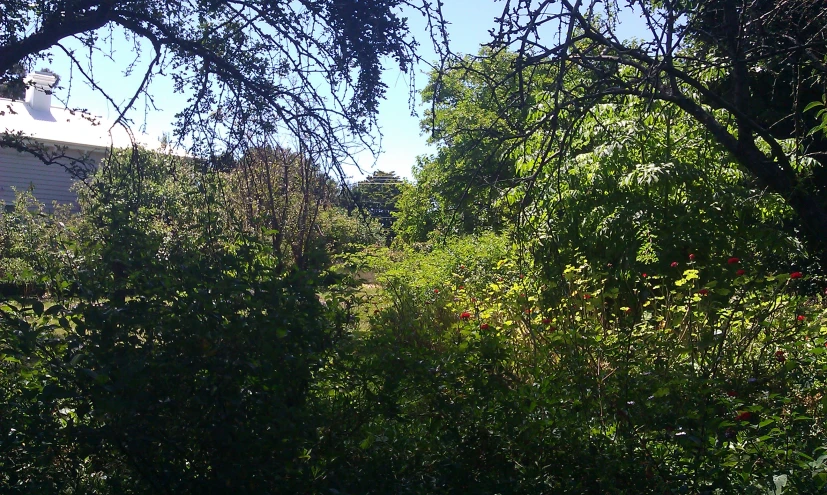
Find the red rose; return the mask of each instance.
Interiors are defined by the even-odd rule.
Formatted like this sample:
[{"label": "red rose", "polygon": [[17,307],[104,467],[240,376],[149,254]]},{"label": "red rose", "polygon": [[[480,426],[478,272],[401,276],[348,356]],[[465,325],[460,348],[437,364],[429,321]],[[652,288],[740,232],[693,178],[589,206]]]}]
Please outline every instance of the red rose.
[{"label": "red rose", "polygon": [[806,320],[806,316],[802,315],[798,315],[797,317],[797,321],[804,321]]},{"label": "red rose", "polygon": [[480,325],[480,329],[483,330],[488,330],[490,328],[489,324],[485,323],[484,323]]},{"label": "red rose", "polygon": [[584,294],[584,299],[591,299],[592,297],[592,295],[587,293],[588,294]]},{"label": "red rose", "polygon": [[645,278],[647,277],[647,274],[646,273],[642,273],[642,277]]},{"label": "red rose", "polygon": [[741,276],[745,274],[747,272],[743,269],[739,269],[738,271],[737,269],[736,275]]},{"label": "red rose", "polygon": [[698,295],[699,294],[703,296],[709,295],[707,294],[709,293],[708,289],[702,289],[698,291]]},{"label": "red rose", "polygon": [[799,279],[803,277],[803,276],[802,272],[795,271],[797,272],[791,272],[790,277],[792,279]]},{"label": "red rose", "polygon": [[736,415],[735,420],[738,421],[749,421],[752,415],[749,411],[741,411]]},{"label": "red rose", "polygon": [[434,289],[434,294],[438,294],[439,293],[439,289]]},{"label": "red rose", "polygon": [[677,261],[673,261],[670,265],[673,269],[674,268],[678,267],[678,263]]},{"label": "red rose", "polygon": [[696,260],[695,259],[695,254],[689,254],[689,257],[690,261]]},{"label": "red rose", "polygon": [[736,257],[732,257],[728,259],[727,263],[730,264],[736,264],[740,262],[740,259]]},{"label": "red rose", "polygon": [[460,316],[460,317],[462,320],[466,320],[470,319],[471,315],[471,313],[467,311],[463,311]]},{"label": "red rose", "polygon": [[548,318],[544,318],[543,317],[542,322],[544,325],[547,325],[552,321]]},{"label": "red rose", "polygon": [[783,350],[779,350],[775,352],[775,357],[777,361],[783,363],[786,359],[785,354]]}]

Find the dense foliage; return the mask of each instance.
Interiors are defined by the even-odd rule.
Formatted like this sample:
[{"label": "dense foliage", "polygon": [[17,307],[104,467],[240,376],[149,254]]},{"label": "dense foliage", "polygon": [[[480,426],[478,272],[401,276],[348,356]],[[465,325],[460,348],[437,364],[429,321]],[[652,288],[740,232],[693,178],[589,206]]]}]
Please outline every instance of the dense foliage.
[{"label": "dense foliage", "polygon": [[369,336],[334,372],[331,412],[357,410],[360,414],[336,416],[331,434],[349,453],[330,466],[338,482],[347,473],[350,493],[818,493],[826,486],[824,427],[827,365],[821,301],[796,295],[808,282],[801,272],[769,274],[735,257],[701,261],[692,252],[662,271],[631,275],[586,264],[567,267],[561,280],[544,282],[534,267],[517,265],[504,240],[490,235],[452,241],[428,254],[409,253],[384,275],[385,294],[377,298]]},{"label": "dense foliage", "polygon": [[282,256],[264,237],[234,229],[221,204],[222,175],[205,174],[197,164],[170,157],[125,153],[113,156],[91,188],[81,191],[83,213],[72,226],[43,226],[43,217],[26,210],[23,202],[3,219],[5,232],[28,239],[9,239],[12,246],[41,245],[43,258],[64,256],[29,268],[53,283],[45,284],[47,298],[11,297],[0,308],[2,331],[3,436],[0,484],[4,493],[219,493],[225,492],[262,493],[274,486],[295,494],[311,477],[300,458],[315,442],[315,422],[305,403],[312,377],[343,328],[336,304],[324,307],[313,288],[321,273],[282,263]]},{"label": "dense foliage", "polygon": [[[789,73],[773,48],[803,49],[792,27],[810,41],[822,39],[802,17],[815,3],[805,1],[784,19],[769,1],[744,10],[722,0],[689,15],[693,2],[634,1],[657,31],[682,34],[693,43],[658,51],[658,40],[624,48],[607,30],[614,24],[563,0],[555,18],[570,29],[556,49],[502,47],[521,33],[526,44],[543,29],[522,23],[548,1],[506,3],[497,42],[434,71],[422,96],[430,105],[422,121],[436,152],[420,158],[411,184],[381,170],[345,189],[329,176],[347,150],[322,138],[340,130],[302,117],[294,130],[319,131],[293,148],[276,143],[279,102],[256,107],[252,76],[281,74],[263,90],[278,90],[282,71],[278,55],[259,68],[266,23],[293,44],[320,30],[309,49],[336,66],[324,76],[356,102],[335,101],[346,123],[361,133],[382,93],[378,60],[389,53],[405,66],[404,23],[393,11],[398,2],[294,2],[275,12],[252,8],[265,3],[185,2],[181,23],[165,16],[171,3],[88,2],[64,19],[60,2],[14,3],[14,12],[86,33],[91,44],[97,28],[71,25],[84,20],[118,23],[150,39],[172,26],[183,30],[164,40],[166,49],[197,35],[199,42],[179,49],[173,59],[186,64],[208,60],[203,77],[232,85],[234,107],[207,91],[191,111],[211,111],[212,133],[201,134],[209,159],[133,150],[111,152],[92,181],[78,185],[79,206],[50,213],[27,191],[0,214],[0,494],[492,494],[605,493],[807,495],[827,491],[827,295],[818,238],[801,209],[802,197],[817,205],[824,101],[746,109],[741,105],[758,95],[756,82],[744,83],[729,45],[714,29],[741,18],[755,23],[737,34],[762,67],[782,87]],[[0,20],[0,40],[9,47],[47,36],[19,16]],[[783,111],[808,124],[810,137],[766,131],[760,120]],[[743,156],[758,156],[761,168],[791,166],[796,195],[768,182]],[[215,52],[259,51],[221,66],[196,48],[212,32]],[[235,148],[220,140],[222,124],[251,115],[252,129],[226,124],[244,138]],[[811,72],[800,80],[797,95],[819,88],[821,78]],[[319,94],[301,76],[296,95],[305,104]],[[727,84],[757,91],[734,97]],[[809,58],[793,66],[814,71],[819,67]]]},{"label": "dense foliage", "polygon": [[[581,119],[587,119],[597,106],[636,99],[662,103],[662,107],[708,132],[707,139],[719,146],[764,189],[777,195],[794,213],[797,239],[807,242],[811,257],[827,264],[827,203],[824,162],[825,141],[821,134],[808,132],[818,123],[804,108],[827,93],[827,44],[825,40],[827,16],[820,0],[788,0],[743,2],[732,0],[700,2],[633,0],[623,6],[610,2],[582,11],[580,2],[561,1],[558,9],[554,0],[508,4],[499,20],[501,28],[492,41],[496,57],[510,50],[517,54],[510,68],[492,86],[515,88],[505,95],[511,106],[546,115],[531,132],[523,133],[504,119],[514,131],[511,146],[540,141],[544,146],[534,148],[535,167],[552,165],[559,159],[570,160],[581,151],[568,137],[577,135]],[[646,27],[629,40],[619,33],[618,20],[624,14],[620,8],[633,9]],[[545,80],[549,71],[556,75],[545,88],[547,99],[532,99],[536,76]],[[560,29],[555,37],[534,23],[539,17],[546,26],[557,25]]]}]

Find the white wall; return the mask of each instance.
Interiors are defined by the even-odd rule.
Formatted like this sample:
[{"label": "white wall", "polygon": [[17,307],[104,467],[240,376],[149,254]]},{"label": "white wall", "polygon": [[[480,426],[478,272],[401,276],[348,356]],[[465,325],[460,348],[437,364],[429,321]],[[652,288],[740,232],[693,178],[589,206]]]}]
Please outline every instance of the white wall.
[{"label": "white wall", "polygon": [[47,209],[51,209],[53,202],[64,203],[75,203],[78,197],[71,189],[73,178],[61,165],[46,165],[31,155],[8,148],[0,148],[0,199],[8,205],[14,201],[14,192],[12,187],[16,187],[18,191],[26,191],[33,185],[33,194],[38,200],[46,205]]}]

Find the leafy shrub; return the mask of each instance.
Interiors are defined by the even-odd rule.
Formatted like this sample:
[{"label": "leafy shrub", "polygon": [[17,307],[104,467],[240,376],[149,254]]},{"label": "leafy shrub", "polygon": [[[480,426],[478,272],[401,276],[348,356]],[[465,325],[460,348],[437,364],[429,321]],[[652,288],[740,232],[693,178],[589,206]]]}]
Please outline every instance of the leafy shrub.
[{"label": "leafy shrub", "polygon": [[0,283],[5,288],[1,291],[7,295],[33,295],[48,292],[57,297],[67,289],[83,258],[76,248],[77,239],[73,227],[74,219],[68,206],[57,207],[51,214],[46,214],[44,205],[38,202],[30,192],[18,192],[14,203],[10,209],[3,209],[0,213]]},{"label": "leafy shrub", "polygon": [[269,243],[222,227],[217,182],[182,168],[167,176],[165,169],[147,167],[141,178],[130,182],[125,171],[147,157],[121,154],[107,176],[102,176],[83,200],[83,214],[78,227],[78,244],[85,258],[63,303],[17,298],[0,303],[0,386],[4,408],[0,428],[8,433],[0,442],[0,492],[7,493],[296,493],[311,485],[313,477],[302,458],[314,444],[318,424],[307,407],[307,392],[346,320],[336,304],[325,308],[319,301],[313,276],[309,272],[285,268]]},{"label": "leafy shrub", "polygon": [[[443,282],[390,274],[386,305],[373,316],[370,335],[347,351],[352,358],[328,369],[330,414],[336,418],[328,433],[329,442],[336,442],[336,455],[319,459],[339,490],[360,493],[816,493],[826,487],[824,430],[827,338],[821,302],[797,294],[807,277],[794,272],[769,276],[740,261],[710,263],[682,260],[663,273],[638,274],[634,281],[587,265],[566,268],[564,278],[552,286],[507,258],[459,284],[460,264],[473,267],[473,258],[448,258],[443,250],[413,257],[424,273],[440,273]],[[357,410],[351,417],[338,411]]]}]

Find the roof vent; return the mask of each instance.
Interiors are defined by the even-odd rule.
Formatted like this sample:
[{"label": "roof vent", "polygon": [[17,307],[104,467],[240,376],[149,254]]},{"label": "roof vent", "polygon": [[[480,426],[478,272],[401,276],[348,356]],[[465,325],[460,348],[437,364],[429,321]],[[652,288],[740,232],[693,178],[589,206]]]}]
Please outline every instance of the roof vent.
[{"label": "roof vent", "polygon": [[45,70],[36,71],[27,75],[25,81],[27,86],[25,102],[32,108],[36,110],[50,111],[51,105],[51,97],[52,89],[56,86],[58,79],[54,73]]}]

